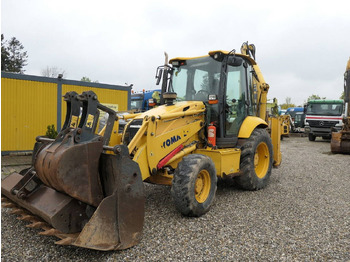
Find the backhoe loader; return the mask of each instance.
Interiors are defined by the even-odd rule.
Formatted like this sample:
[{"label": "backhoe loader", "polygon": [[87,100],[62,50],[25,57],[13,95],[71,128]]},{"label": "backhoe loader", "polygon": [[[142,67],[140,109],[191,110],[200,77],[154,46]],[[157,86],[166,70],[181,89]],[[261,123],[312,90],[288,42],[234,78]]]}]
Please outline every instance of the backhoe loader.
[{"label": "backhoe loader", "polygon": [[[271,123],[267,123],[266,106],[268,86],[255,60],[255,46],[247,43],[242,44],[241,53],[222,51],[212,51],[203,56],[190,58],[180,57],[165,61],[164,66],[158,67],[156,74],[157,83],[162,82],[161,105],[143,113],[122,115],[100,104],[95,93],[89,91],[78,94],[73,91],[64,95],[67,106],[67,113],[63,127],[55,140],[38,136],[33,152],[33,166],[22,174],[13,173],[2,182],[3,203],[23,219],[31,222],[30,227],[44,228],[43,235],[53,235],[62,239],[56,244],[71,245],[104,251],[125,249],[136,245],[141,239],[144,217],[145,200],[143,182],[170,185],[175,208],[185,216],[200,216],[208,212],[215,197],[218,176],[224,180],[234,180],[242,189],[257,190],[267,186],[273,166],[277,166],[281,163],[280,142],[280,124],[277,118],[271,118]],[[100,133],[96,134],[99,110],[106,111],[108,115],[107,124]],[[121,119],[127,123],[122,132],[118,132]]]},{"label": "backhoe loader", "polygon": [[337,153],[350,154],[350,104],[349,106],[350,100],[350,59],[349,57],[344,75],[344,104],[345,108],[344,112],[345,112],[343,120],[343,125],[341,131],[333,130],[332,134],[331,143],[331,152],[333,153]]}]

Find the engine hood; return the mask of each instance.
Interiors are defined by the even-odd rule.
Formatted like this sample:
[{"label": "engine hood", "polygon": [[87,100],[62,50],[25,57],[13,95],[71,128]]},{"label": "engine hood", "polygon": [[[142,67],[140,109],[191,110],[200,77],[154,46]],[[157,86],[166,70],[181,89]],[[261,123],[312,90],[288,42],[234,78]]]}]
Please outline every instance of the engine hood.
[{"label": "engine hood", "polygon": [[180,102],[173,103],[175,104],[173,105],[162,105],[147,111],[143,113],[134,119],[142,119],[147,116],[149,117],[153,116],[157,117],[158,116],[162,117],[160,116],[167,114],[178,113],[187,111],[187,112],[200,110],[201,109],[205,109],[205,106],[203,102],[199,101],[184,101]]}]

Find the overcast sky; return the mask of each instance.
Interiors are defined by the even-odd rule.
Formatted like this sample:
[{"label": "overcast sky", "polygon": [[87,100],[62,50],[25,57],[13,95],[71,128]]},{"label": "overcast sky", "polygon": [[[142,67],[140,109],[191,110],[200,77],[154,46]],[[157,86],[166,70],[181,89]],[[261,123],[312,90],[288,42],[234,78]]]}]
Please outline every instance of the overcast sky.
[{"label": "overcast sky", "polygon": [[207,55],[210,50],[239,50],[244,40],[256,45],[256,58],[266,82],[270,84],[269,99],[276,97],[283,104],[288,96],[292,102],[300,106],[312,93],[331,99],[338,99],[343,89],[343,79],[346,63],[350,55],[350,1],[311,1],[307,0],[279,1],[202,1],[145,1],[124,1],[36,0],[1,0],[1,31],[7,40],[14,36],[21,42],[28,53],[28,64],[25,68],[25,74],[38,75],[48,66],[65,70],[67,79],[78,80],[85,76],[102,83],[122,85],[133,83],[135,90],[154,89],[156,67],[164,63],[164,51],[168,52],[170,58]]}]

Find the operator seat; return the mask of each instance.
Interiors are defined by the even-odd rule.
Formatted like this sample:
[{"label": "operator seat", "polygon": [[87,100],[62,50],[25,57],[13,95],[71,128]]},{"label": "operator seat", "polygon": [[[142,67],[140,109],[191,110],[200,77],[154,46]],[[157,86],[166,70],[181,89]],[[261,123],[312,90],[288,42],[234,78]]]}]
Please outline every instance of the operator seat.
[{"label": "operator seat", "polygon": [[203,89],[201,90],[199,90],[195,95],[194,100],[197,101],[207,101],[208,99],[208,93],[209,95],[208,91],[207,91]]}]

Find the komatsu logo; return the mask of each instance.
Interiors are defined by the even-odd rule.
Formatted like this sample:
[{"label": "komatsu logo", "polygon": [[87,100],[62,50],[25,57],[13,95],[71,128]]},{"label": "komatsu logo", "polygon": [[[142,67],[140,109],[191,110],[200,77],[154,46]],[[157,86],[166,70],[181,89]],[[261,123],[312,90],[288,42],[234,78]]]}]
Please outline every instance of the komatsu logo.
[{"label": "komatsu logo", "polygon": [[168,147],[174,143],[175,143],[181,139],[181,136],[177,135],[176,136],[172,136],[172,137],[163,142],[162,148],[164,148]]}]

